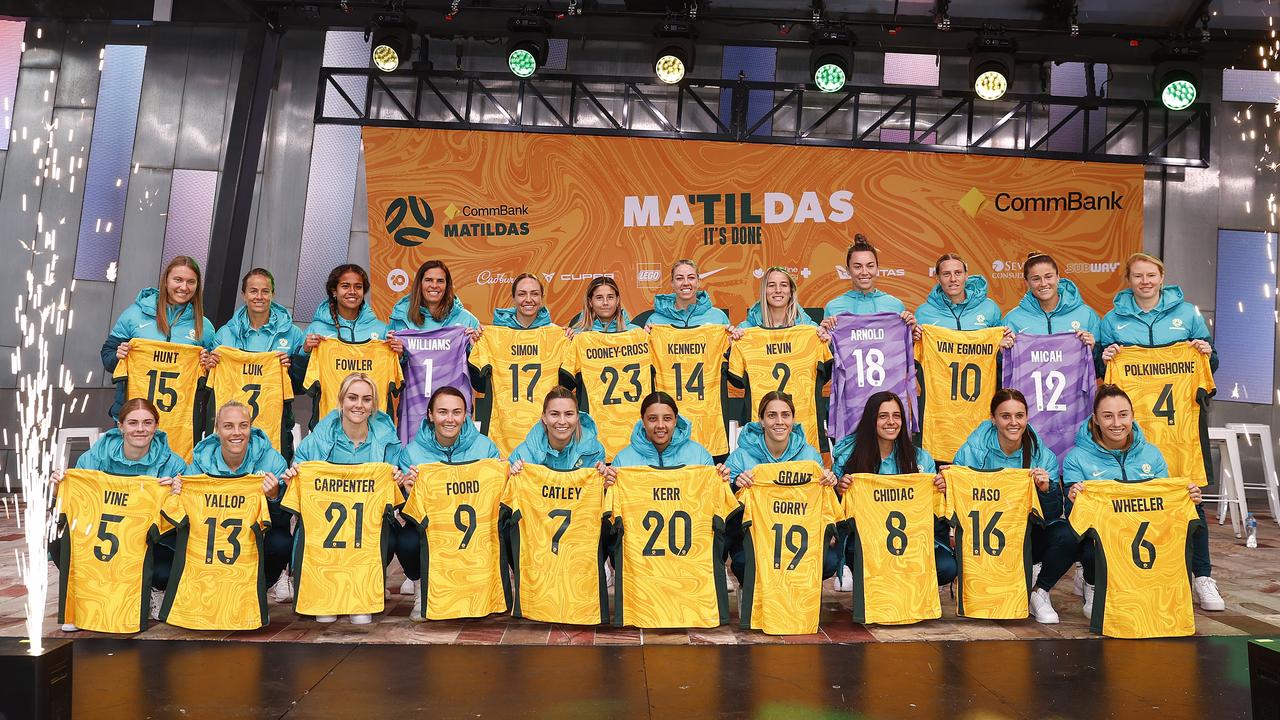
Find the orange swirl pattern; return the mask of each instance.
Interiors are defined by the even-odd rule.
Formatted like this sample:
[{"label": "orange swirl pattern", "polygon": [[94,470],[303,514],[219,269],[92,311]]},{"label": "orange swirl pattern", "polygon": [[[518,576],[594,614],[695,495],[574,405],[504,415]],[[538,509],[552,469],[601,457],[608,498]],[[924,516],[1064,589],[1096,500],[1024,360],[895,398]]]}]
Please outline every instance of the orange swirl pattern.
[{"label": "orange swirl pattern", "polygon": [[63,525],[62,550],[69,563],[62,566],[59,622],[74,624],[84,630],[114,633],[135,633],[144,629],[145,608],[143,604],[144,584],[148,589],[150,577],[145,577],[151,535],[161,521],[161,508],[169,491],[153,477],[143,476],[123,477],[92,470],[70,469],[58,487],[58,503]]},{"label": "orange swirl pattern", "polygon": [[[423,261],[436,257],[448,263],[461,299],[484,322],[495,307],[510,306],[509,281],[522,271],[543,277],[551,316],[564,324],[582,307],[582,295],[592,275],[610,273],[619,281],[624,305],[633,315],[651,307],[654,293],[668,292],[667,270],[671,261],[685,256],[700,262],[705,287],[736,323],[759,295],[756,271],[777,264],[796,271],[804,305],[818,308],[850,286],[838,271],[854,233],[864,233],[880,248],[881,288],[915,308],[932,286],[931,265],[942,252],[958,252],[992,281],[991,297],[1007,311],[1025,291],[1019,264],[1030,250],[1052,252],[1095,309],[1106,310],[1123,280],[1110,265],[1141,249],[1143,230],[1143,167],[1136,165],[1096,164],[1016,158],[655,139],[364,127],[374,308],[384,319]],[[627,197],[656,197],[658,223],[626,225]],[[793,206],[789,216],[807,221],[766,222],[766,192]],[[685,198],[687,223],[665,224],[673,198]],[[742,223],[747,210],[763,222]],[[1104,209],[1083,209],[1103,198]],[[697,197],[717,195],[714,205]]]}]

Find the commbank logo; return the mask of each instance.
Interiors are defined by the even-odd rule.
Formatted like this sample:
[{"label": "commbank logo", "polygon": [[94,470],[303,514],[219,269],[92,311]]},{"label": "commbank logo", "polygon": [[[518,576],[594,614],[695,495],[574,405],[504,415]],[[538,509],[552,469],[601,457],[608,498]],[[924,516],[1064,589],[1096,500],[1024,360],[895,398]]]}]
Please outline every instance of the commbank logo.
[{"label": "commbank logo", "polygon": [[994,206],[998,212],[1053,212],[1066,211],[1070,212],[1123,210],[1124,195],[1111,190],[1108,194],[1093,195],[1073,190],[1061,195],[1045,196],[1021,196],[1003,192],[996,195]]},{"label": "commbank logo", "polygon": [[385,213],[385,228],[398,245],[409,247],[421,245],[430,235],[430,229],[434,224],[434,217],[431,207],[423,198],[416,196],[397,197],[389,204]]}]

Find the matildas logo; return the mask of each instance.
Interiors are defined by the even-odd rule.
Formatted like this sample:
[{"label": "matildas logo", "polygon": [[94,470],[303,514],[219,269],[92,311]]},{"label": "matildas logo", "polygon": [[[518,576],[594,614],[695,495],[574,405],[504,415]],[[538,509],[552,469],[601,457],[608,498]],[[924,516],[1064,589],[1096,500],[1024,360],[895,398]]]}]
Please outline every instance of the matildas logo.
[{"label": "matildas logo", "polygon": [[434,216],[431,207],[423,198],[416,196],[406,196],[394,199],[388,206],[385,215],[385,226],[388,233],[400,246],[416,247],[431,236],[429,228],[434,225]]},{"label": "matildas logo", "polygon": [[1141,468],[1141,469],[1144,474],[1151,472],[1152,468],[1151,464],[1144,463]]},{"label": "matildas logo", "polygon": [[1070,326],[1073,331],[1081,329],[1081,323],[1077,320],[1073,320],[1070,325]]},{"label": "matildas logo", "polygon": [[1183,323],[1182,319],[1178,318],[1173,318],[1170,325],[1174,328],[1183,328]]},{"label": "matildas logo", "polygon": [[986,319],[984,314],[978,314],[975,319],[978,324],[986,324]]}]

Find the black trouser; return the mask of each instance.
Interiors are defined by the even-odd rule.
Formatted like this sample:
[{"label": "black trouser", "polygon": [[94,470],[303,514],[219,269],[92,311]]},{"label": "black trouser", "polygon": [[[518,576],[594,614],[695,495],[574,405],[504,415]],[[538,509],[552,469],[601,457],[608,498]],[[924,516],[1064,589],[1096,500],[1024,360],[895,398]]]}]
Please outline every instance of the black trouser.
[{"label": "black trouser", "polygon": [[383,531],[391,534],[390,552],[384,557],[384,566],[389,565],[393,556],[398,559],[408,579],[414,581],[419,580],[421,567],[420,558],[420,550],[421,546],[418,527],[411,522],[407,522],[403,525],[393,519],[387,521]]},{"label": "black trouser", "polygon": [[275,583],[284,569],[289,565],[293,548],[293,534],[291,528],[291,515],[274,503],[269,506],[271,525],[263,537],[263,552],[265,559],[265,576],[268,587]]},{"label": "black trouser", "polygon": [[1035,587],[1049,591],[1080,557],[1082,543],[1078,542],[1068,522],[1064,520],[1058,520],[1043,526],[1033,525],[1031,531],[1031,545],[1033,562],[1041,564],[1041,568]]}]

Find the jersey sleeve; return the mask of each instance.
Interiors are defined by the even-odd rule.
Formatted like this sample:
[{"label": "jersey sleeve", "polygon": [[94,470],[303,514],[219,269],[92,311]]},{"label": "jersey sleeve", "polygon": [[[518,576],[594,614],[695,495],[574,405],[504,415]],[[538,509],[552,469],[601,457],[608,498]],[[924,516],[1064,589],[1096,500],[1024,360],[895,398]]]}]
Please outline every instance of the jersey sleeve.
[{"label": "jersey sleeve", "polygon": [[[1077,496],[1068,519],[1070,526],[1077,536],[1083,537],[1088,530],[1093,527],[1096,521],[1097,509],[1101,506],[1090,496],[1087,489]],[[1092,485],[1096,487],[1106,481],[1089,481],[1084,485],[1085,489]]]},{"label": "jersey sleeve", "polygon": [[313,351],[310,358],[302,384],[303,388],[308,391],[316,387],[320,382],[320,377],[322,362],[320,362],[323,351],[324,345],[326,341],[322,339],[319,344]]},{"label": "jersey sleeve", "polygon": [[822,505],[822,523],[824,527],[830,525],[838,523],[844,520],[840,500],[832,487],[823,487],[820,494]]},{"label": "jersey sleeve", "polygon": [[729,354],[729,360],[728,373],[738,378],[743,378],[746,370],[746,358],[744,353],[741,348],[741,341],[732,343]]},{"label": "jersey sleeve", "polygon": [[[948,466],[941,471],[945,479],[947,489],[943,495],[944,499],[943,506],[944,511],[943,516],[948,519],[952,518],[958,511],[956,499],[957,493],[954,486],[955,478],[959,470],[953,470],[953,466]],[[959,455],[956,456],[956,465],[964,465],[960,461]]]},{"label": "jersey sleeve", "polygon": [[1209,356],[1201,356],[1197,362],[1198,374],[1197,380],[1199,388],[1203,389],[1207,394],[1212,394],[1216,389],[1212,368]]},{"label": "jersey sleeve", "polygon": [[716,500],[716,514],[722,517],[726,518],[741,509],[743,505],[733,493],[730,483],[720,482],[715,482],[713,485],[718,496]]},{"label": "jersey sleeve", "polygon": [[[403,367],[400,361],[402,359],[387,345],[389,356],[389,364],[391,368],[391,383],[394,388],[393,394],[398,394],[404,383]],[[392,387],[387,389],[392,392]]]},{"label": "jersey sleeve", "polygon": [[301,513],[301,472],[287,483],[285,491],[281,497],[280,506],[284,509],[297,514]]},{"label": "jersey sleeve", "polygon": [[257,504],[253,518],[253,522],[261,528],[265,530],[271,526],[270,509],[269,500],[262,492],[254,493],[254,497]]},{"label": "jersey sleeve", "polygon": [[578,333],[572,340],[567,340],[565,343],[566,348],[562,354],[562,358],[560,364],[561,371],[571,376],[575,376],[579,371],[579,364],[578,360],[579,354],[580,337],[582,337],[582,333]]},{"label": "jersey sleeve", "polygon": [[187,515],[184,504],[180,495],[169,494],[165,497],[161,506],[161,513],[168,522],[175,526],[180,525]]},{"label": "jersey sleeve", "polygon": [[289,367],[277,362],[281,392],[281,397],[283,401],[288,401],[294,399],[294,394],[292,386],[292,382],[289,373]]},{"label": "jersey sleeve", "polygon": [[[1032,482],[1032,486],[1030,490],[1027,494],[1029,498],[1029,508],[1028,512],[1041,520],[1045,520],[1045,514],[1039,499],[1039,493]],[[1055,481],[1051,476],[1051,484]]]},{"label": "jersey sleeve", "polygon": [[421,525],[426,516],[425,499],[425,491],[422,487],[422,471],[425,465],[417,465],[419,478],[410,492],[409,496],[400,511],[401,515],[412,520],[417,524]]},{"label": "jersey sleeve", "polygon": [[753,521],[752,504],[751,500],[753,493],[753,487],[748,487],[740,490],[736,498],[742,507],[742,526],[745,530]]},{"label": "jersey sleeve", "polygon": [[112,380],[119,380],[127,378],[129,371],[129,363],[130,353],[126,353],[126,356],[118,361],[113,371],[112,376]]},{"label": "jersey sleeve", "polygon": [[930,480],[929,488],[934,490],[933,495],[933,513],[935,517],[946,517],[947,509],[947,494],[937,491]]}]

